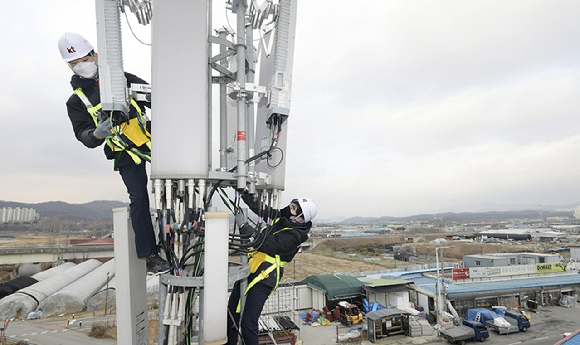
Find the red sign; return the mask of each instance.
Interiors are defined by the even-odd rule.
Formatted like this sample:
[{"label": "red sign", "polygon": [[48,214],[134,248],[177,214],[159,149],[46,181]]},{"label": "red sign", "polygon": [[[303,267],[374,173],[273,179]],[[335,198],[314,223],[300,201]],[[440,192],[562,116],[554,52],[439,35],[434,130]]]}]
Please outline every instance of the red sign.
[{"label": "red sign", "polygon": [[470,277],[470,272],[469,268],[463,268],[459,269],[453,269],[453,280],[465,279],[469,279]]}]

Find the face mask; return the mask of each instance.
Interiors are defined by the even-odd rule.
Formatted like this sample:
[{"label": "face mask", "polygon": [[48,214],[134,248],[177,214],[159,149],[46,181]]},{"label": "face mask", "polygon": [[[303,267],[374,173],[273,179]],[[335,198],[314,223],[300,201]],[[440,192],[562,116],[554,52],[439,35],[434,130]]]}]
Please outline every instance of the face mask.
[{"label": "face mask", "polygon": [[77,64],[73,67],[73,71],[78,75],[84,78],[91,78],[95,76],[97,72],[98,68],[96,64],[94,62],[90,61],[91,62],[81,62]]},{"label": "face mask", "polygon": [[281,216],[286,218],[289,219],[294,215],[291,213],[290,206],[286,206],[286,207],[280,210],[280,212]]}]

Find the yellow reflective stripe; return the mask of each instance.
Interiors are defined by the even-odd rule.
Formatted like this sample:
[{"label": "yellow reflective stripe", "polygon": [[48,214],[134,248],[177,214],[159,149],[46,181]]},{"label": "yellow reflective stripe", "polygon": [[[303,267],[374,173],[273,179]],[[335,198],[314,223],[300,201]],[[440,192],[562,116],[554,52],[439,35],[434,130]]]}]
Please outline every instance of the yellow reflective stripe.
[{"label": "yellow reflective stripe", "polygon": [[266,269],[259,273],[248,285],[245,291],[246,295],[250,288],[259,282],[267,278],[272,271],[276,270],[277,275],[276,280],[276,284],[274,288],[271,293],[272,293],[276,290],[280,277],[279,268],[285,266],[286,262],[280,260],[280,256],[276,254],[274,258],[266,254],[264,261],[272,264]]},{"label": "yellow reflective stripe", "polygon": [[[113,152],[120,151],[126,151],[137,165],[142,162],[142,158],[137,154],[131,151],[138,151],[134,149],[127,150],[119,141],[111,137],[107,137],[106,140],[108,145]],[[93,106],[89,99],[84,93],[81,88],[78,88],[73,91],[85,105],[89,113],[93,118],[96,126],[98,123],[98,119],[95,114],[102,108],[102,104],[100,102],[97,106]],[[143,143],[147,144],[147,147],[151,150],[150,134],[141,126],[141,121],[146,121],[139,106],[135,100],[131,97],[131,103],[137,111],[139,116],[139,126],[147,140],[143,139],[139,140],[139,146],[143,145]],[[150,155],[142,154],[144,157],[148,157],[150,162]]]},{"label": "yellow reflective stripe", "polygon": [[131,104],[135,107],[140,117],[143,118],[141,110],[134,98],[129,99],[131,100]]},{"label": "yellow reflective stripe", "polygon": [[85,105],[87,109],[87,110],[92,117],[96,125],[98,122],[98,120],[95,115],[102,107],[102,105],[100,104],[96,105],[98,106],[93,106],[89,99],[86,96],[83,92],[81,88],[76,88],[73,93],[76,94]]},{"label": "yellow reflective stripe", "polygon": [[87,111],[92,115],[95,122],[99,121],[98,120],[95,114],[103,107],[101,106],[103,105],[99,104],[96,106],[91,108],[87,108]]},{"label": "yellow reflective stripe", "polygon": [[90,101],[83,92],[81,88],[76,88],[73,93],[77,95],[85,105],[88,108],[86,109],[93,107],[92,103]]},{"label": "yellow reflective stripe", "polygon": [[142,159],[137,155],[130,151],[126,151],[131,157],[138,166],[142,161]]},{"label": "yellow reflective stripe", "polygon": [[276,265],[275,263],[276,268],[276,272],[277,276],[276,283],[274,287],[268,297],[276,290],[280,279],[280,265],[281,263],[279,255],[276,255]]},{"label": "yellow reflective stripe", "polygon": [[[249,283],[244,293],[245,294],[249,293],[248,292],[254,285],[268,277],[270,273],[276,269],[278,274],[277,279],[276,286],[269,295],[268,297],[273,293],[276,288],[278,284],[279,276],[279,270],[275,264],[272,264],[268,269],[264,270]],[[241,299],[238,303],[236,310],[236,313],[240,313],[241,309]]]},{"label": "yellow reflective stripe", "polygon": [[[280,260],[280,256],[276,255],[273,257],[262,252],[256,251],[251,255],[259,254],[257,255],[265,254],[265,256],[261,262],[267,262],[272,264],[272,265],[258,274],[248,285],[244,293],[247,294],[250,289],[259,282],[267,278],[272,271],[276,270],[276,283],[274,287],[270,293],[268,297],[276,290],[280,279],[280,268],[284,266],[287,262]],[[236,309],[236,313],[240,313],[241,309],[241,301],[239,301]]]},{"label": "yellow reflective stripe", "polygon": [[249,283],[247,288],[245,292],[247,295],[247,293],[251,287],[252,287],[259,282],[267,278],[272,271],[278,267],[274,264],[271,265],[271,266],[261,272]]},{"label": "yellow reflective stripe", "polygon": [[272,234],[274,235],[279,233],[283,231],[289,230],[293,229],[290,227],[285,227],[287,228],[283,228]]}]

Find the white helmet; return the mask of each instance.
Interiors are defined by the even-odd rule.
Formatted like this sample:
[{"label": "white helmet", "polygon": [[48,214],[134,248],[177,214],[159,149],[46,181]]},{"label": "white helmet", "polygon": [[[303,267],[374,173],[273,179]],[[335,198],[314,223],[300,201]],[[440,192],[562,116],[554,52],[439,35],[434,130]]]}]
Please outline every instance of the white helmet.
[{"label": "white helmet", "polygon": [[59,50],[64,61],[67,62],[84,57],[94,50],[93,46],[82,36],[75,33],[67,32],[60,37],[58,44]]},{"label": "white helmet", "polygon": [[303,214],[304,220],[304,222],[308,222],[315,218],[318,208],[316,203],[313,199],[306,197],[298,197],[297,199]]}]

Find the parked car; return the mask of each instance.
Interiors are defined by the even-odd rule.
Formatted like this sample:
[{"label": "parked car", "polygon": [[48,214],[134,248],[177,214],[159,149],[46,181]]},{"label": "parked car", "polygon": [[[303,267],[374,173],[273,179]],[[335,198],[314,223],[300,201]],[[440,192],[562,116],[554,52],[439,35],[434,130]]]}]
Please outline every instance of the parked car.
[{"label": "parked car", "polygon": [[482,342],[489,337],[489,333],[486,327],[482,323],[468,320],[464,320],[461,326],[458,326],[447,330],[443,330],[440,332],[440,336],[452,343],[457,343],[461,345],[465,345],[466,341],[475,340]]}]

